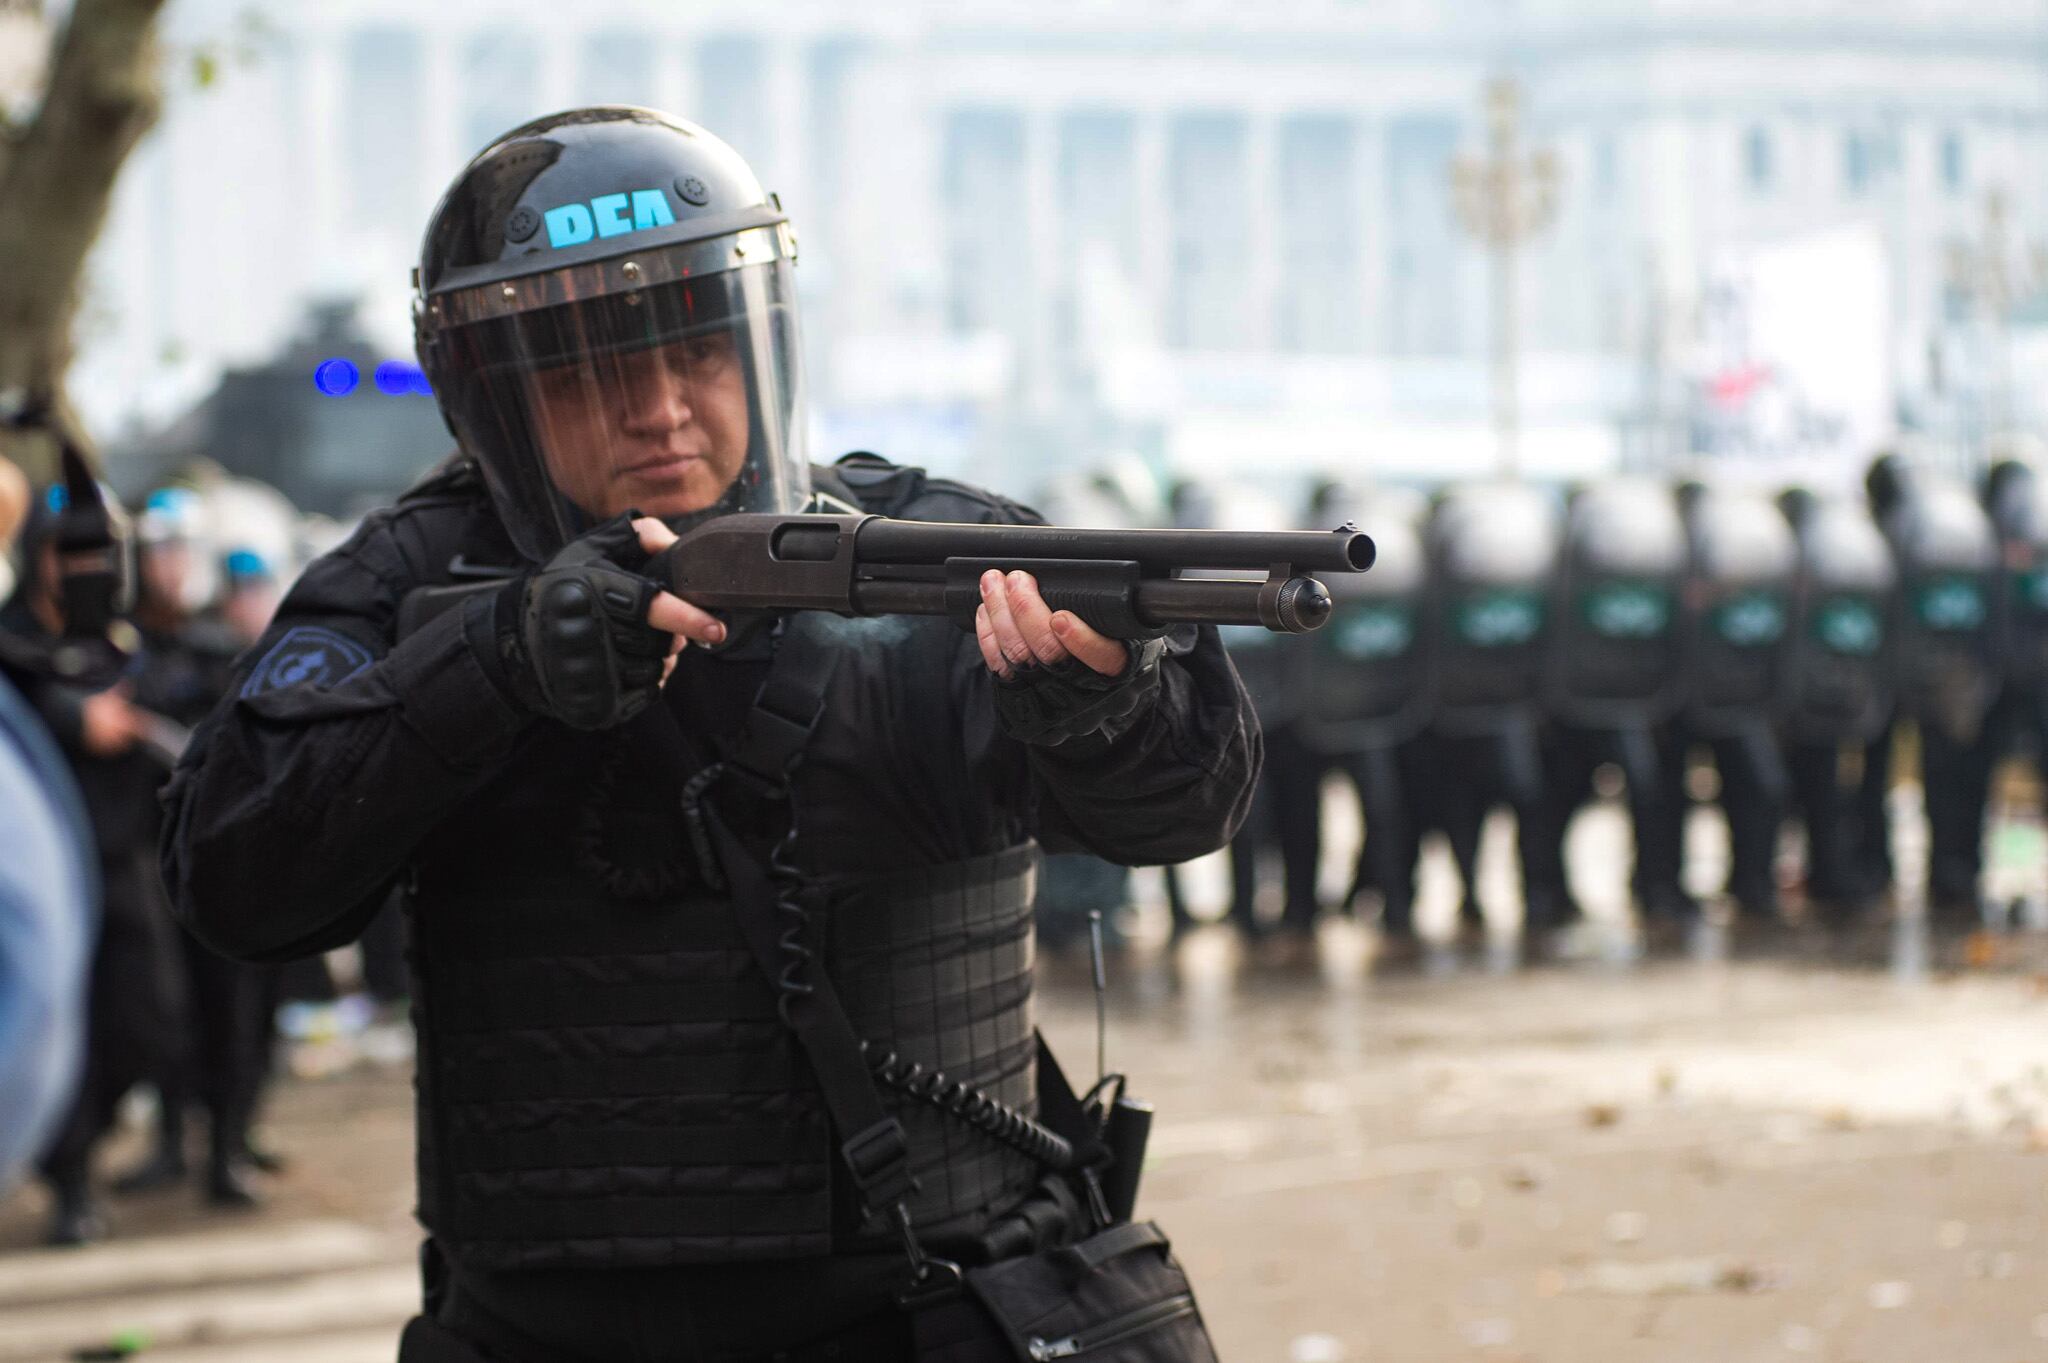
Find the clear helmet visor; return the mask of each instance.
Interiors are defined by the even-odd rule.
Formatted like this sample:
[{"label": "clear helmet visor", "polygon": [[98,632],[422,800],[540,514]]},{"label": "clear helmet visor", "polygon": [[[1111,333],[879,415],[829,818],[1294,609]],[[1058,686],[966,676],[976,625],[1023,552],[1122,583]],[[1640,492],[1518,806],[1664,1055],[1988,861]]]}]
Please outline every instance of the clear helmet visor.
[{"label": "clear helmet visor", "polygon": [[658,517],[679,530],[704,517],[742,511],[800,511],[809,500],[800,349],[791,265],[781,258],[693,276],[684,247],[671,260],[656,252],[637,256],[629,273],[616,260],[491,287],[508,303],[532,300],[536,305],[450,328],[436,340],[450,351],[440,382],[442,403],[458,436],[478,458],[516,548],[541,561],[594,525],[628,510]]}]

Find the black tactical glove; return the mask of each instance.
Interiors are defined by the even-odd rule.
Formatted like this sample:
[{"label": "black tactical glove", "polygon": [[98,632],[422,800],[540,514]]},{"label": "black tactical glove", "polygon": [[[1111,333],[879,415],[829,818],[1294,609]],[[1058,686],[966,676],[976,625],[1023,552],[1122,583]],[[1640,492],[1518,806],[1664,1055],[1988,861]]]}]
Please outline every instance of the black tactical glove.
[{"label": "black tactical glove", "polygon": [[648,562],[627,512],[606,522],[564,547],[540,569],[523,575],[500,589],[495,604],[495,636],[501,662],[500,675],[516,701],[535,714],[553,718],[576,730],[601,730],[622,724],[645,708],[658,693],[672,636],[647,623],[650,606],[663,587],[637,572]]},{"label": "black tactical glove", "polygon": [[1098,732],[1111,740],[1123,733],[1158,693],[1160,661],[1166,649],[1165,639],[1124,640],[1130,657],[1124,669],[1115,676],[1104,676],[1072,656],[1050,665],[1032,664],[1017,667],[1011,679],[995,681],[994,704],[1006,732],[1020,741],[1047,747]]}]

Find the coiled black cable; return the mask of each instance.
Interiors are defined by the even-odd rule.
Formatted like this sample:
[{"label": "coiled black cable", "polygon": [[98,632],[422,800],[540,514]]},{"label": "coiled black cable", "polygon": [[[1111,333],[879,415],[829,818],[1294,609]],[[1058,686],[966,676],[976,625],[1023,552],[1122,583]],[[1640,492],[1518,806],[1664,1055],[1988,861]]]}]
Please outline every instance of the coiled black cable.
[{"label": "coiled black cable", "polygon": [[[797,1002],[814,994],[816,987],[804,978],[816,954],[806,943],[810,919],[800,897],[806,882],[794,858],[799,831],[798,809],[793,793],[794,776],[804,760],[804,745],[798,745],[784,764],[779,787],[767,794],[781,805],[787,819],[785,831],[769,855],[768,875],[775,888],[775,910],[782,924],[776,943],[785,960],[775,982],[778,1014],[785,1026],[794,1027],[792,1009]],[[787,620],[776,623],[771,644],[771,658],[781,652]]]},{"label": "coiled black cable", "polygon": [[1053,1171],[1064,1172],[1076,1166],[1072,1143],[1028,1116],[983,1091],[949,1078],[943,1073],[862,1040],[861,1052],[877,1082],[952,1116]]},{"label": "coiled black cable", "polygon": [[770,878],[776,888],[775,909],[784,924],[776,942],[785,959],[776,981],[778,1013],[785,1025],[793,1026],[791,1009],[798,1000],[815,994],[815,986],[803,978],[816,954],[805,942],[810,921],[801,900],[803,881],[794,861],[796,826],[794,802],[789,801],[789,829],[777,843],[769,858]]},{"label": "coiled black cable", "polygon": [[[987,1093],[890,1052],[880,1052],[864,1040],[860,1049],[877,1082],[950,1115],[1049,1169],[1064,1172],[1076,1166],[1071,1142]],[[769,856],[768,871],[776,892],[775,907],[783,925],[776,942],[785,959],[775,981],[778,1013],[785,1025],[793,1026],[791,1011],[797,1002],[816,993],[816,986],[804,978],[817,955],[806,943],[810,919],[801,899],[805,879],[794,858],[800,825],[791,787],[804,754],[800,745],[786,763],[779,788],[769,794],[783,806],[788,826]],[[694,807],[704,787],[717,779],[719,771],[708,767],[686,795],[686,807]],[[779,650],[783,626],[778,625],[774,645]]]}]

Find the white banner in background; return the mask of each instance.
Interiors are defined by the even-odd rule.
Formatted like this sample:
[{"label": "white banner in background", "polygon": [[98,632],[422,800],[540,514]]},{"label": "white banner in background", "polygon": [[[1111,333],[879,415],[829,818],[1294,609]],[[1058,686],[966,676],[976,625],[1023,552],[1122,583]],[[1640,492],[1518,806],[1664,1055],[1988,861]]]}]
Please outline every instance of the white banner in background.
[{"label": "white banner in background", "polygon": [[1842,472],[1860,469],[1896,432],[1890,351],[1887,259],[1876,228],[1855,225],[1719,255],[1714,262],[1703,299],[1693,373],[1692,446],[1705,463],[1767,466],[1781,478],[1791,465]]}]

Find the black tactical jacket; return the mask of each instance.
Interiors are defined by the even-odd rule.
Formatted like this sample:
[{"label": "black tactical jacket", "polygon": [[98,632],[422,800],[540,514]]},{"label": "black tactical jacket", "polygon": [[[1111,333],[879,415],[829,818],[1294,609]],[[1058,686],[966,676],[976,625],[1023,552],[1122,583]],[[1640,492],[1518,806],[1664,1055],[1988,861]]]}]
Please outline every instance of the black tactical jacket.
[{"label": "black tactical jacket", "polygon": [[[484,596],[396,640],[397,607],[412,588],[449,582],[451,565],[512,562],[480,481],[456,461],[306,571],[186,755],[169,791],[164,868],[180,913],[203,940],[234,956],[276,960],[336,945],[359,931],[396,877],[412,870],[422,1045],[422,1217],[436,1235],[485,1265],[648,1264],[814,1253],[840,1242],[814,1214],[821,1114],[775,1076],[790,1067],[759,972],[723,929],[665,793],[626,729],[590,736],[521,717],[476,659],[491,626]],[[1133,864],[1186,860],[1226,841],[1240,822],[1260,757],[1257,724],[1213,630],[1188,631],[1167,650],[1155,695],[1108,730],[1045,747],[1005,734],[974,638],[939,620],[820,622],[840,656],[823,717],[793,784],[799,866],[820,885],[900,884],[903,874],[1011,866],[1031,841]],[[1029,1018],[1028,967],[994,899],[942,903],[985,938],[965,949],[917,941],[899,903],[885,942],[848,940],[892,911],[845,915],[827,957],[853,1010],[883,1021],[946,972],[970,982],[959,1017],[908,1025],[932,1055],[1029,1107],[1029,1071],[1014,1055]],[[714,655],[687,650],[663,696],[692,746],[715,758],[741,726],[768,664],[759,648]],[[819,485],[883,514],[938,520],[1017,521],[1031,514],[1001,498],[867,458],[818,472]],[[966,1230],[1029,1175],[935,1136],[923,1142],[930,1215]],[[708,1133],[702,1159],[684,1157],[680,1125],[716,1132],[748,1119],[795,1137],[773,1170],[734,1173],[736,1155]],[[676,1183],[691,1162],[730,1198],[710,1202]],[[716,1044],[702,1042],[720,996],[735,1000]],[[857,962],[892,955],[923,961],[921,976]],[[774,1234],[753,1233],[766,1209],[783,1219]]]}]

